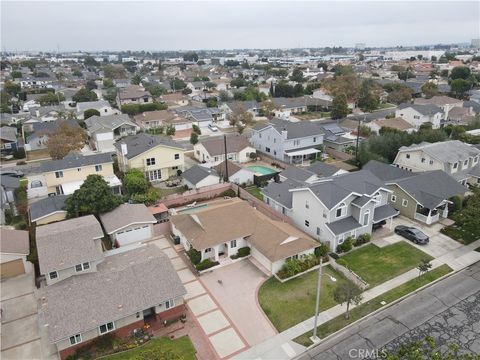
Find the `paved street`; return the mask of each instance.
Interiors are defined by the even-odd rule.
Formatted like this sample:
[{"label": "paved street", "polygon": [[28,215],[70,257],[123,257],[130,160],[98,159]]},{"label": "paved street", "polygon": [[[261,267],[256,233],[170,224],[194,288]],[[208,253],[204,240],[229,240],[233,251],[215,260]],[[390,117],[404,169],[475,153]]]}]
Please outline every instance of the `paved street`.
[{"label": "paved street", "polygon": [[383,348],[391,350],[398,348],[399,344],[421,339],[428,335],[435,338],[440,350],[444,349],[445,344],[453,342],[459,343],[463,349],[480,354],[480,261],[464,270],[375,315],[362,321],[311,349],[297,358],[299,360],[360,359],[366,357],[360,356],[360,349],[370,351]]}]

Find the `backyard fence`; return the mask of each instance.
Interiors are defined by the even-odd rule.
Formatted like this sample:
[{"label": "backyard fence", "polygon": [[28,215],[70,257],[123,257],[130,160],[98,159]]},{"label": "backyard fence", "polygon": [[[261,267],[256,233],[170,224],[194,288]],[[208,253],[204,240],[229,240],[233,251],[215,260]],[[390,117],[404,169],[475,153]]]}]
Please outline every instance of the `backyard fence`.
[{"label": "backyard fence", "polygon": [[175,207],[180,206],[191,203],[195,201],[199,201],[212,199],[217,197],[221,195],[224,191],[231,189],[230,183],[222,183],[204,187],[200,189],[189,190],[181,194],[175,194],[169,195],[159,200],[163,204],[168,207]]}]

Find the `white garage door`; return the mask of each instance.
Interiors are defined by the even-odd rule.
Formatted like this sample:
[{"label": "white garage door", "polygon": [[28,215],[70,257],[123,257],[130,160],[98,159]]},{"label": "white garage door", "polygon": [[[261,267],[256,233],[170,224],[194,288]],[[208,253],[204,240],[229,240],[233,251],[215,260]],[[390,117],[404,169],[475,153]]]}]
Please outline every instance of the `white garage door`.
[{"label": "white garage door", "polygon": [[251,255],[263,266],[270,272],[272,271],[272,265],[270,261],[262,254],[255,248],[252,245],[251,247]]},{"label": "white garage door", "polygon": [[140,226],[134,227],[130,229],[122,231],[117,232],[116,239],[119,246],[123,246],[129,244],[141,241],[148,239],[152,237],[151,228],[147,225]]}]

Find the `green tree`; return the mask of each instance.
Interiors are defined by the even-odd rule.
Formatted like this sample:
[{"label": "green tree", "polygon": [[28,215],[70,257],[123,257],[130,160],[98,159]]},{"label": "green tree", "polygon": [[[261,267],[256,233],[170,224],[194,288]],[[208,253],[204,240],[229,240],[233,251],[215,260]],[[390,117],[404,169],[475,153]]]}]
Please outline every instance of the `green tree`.
[{"label": "green tree", "polygon": [[450,77],[453,80],[458,79],[462,79],[466,80],[470,78],[471,74],[471,71],[469,67],[465,66],[458,66],[456,67],[455,67],[451,70]]},{"label": "green tree", "polygon": [[213,82],[209,81],[208,80],[205,84],[205,87],[210,90],[215,89],[217,86],[217,84]]},{"label": "green tree", "polygon": [[198,143],[198,134],[194,132],[192,132],[190,138],[190,142],[193,146],[194,145]]},{"label": "green tree", "polygon": [[433,82],[429,81],[422,85],[421,89],[427,98],[430,98],[438,94],[438,85]]},{"label": "green tree", "polygon": [[429,271],[432,267],[432,265],[429,259],[422,259],[420,264],[417,267],[417,268],[419,271],[419,276]]},{"label": "green tree", "polygon": [[183,96],[184,95],[187,95],[192,93],[192,90],[189,88],[185,87],[182,91]]},{"label": "green tree", "polygon": [[140,169],[129,169],[125,174],[123,179],[123,183],[126,190],[129,195],[140,194],[145,194],[149,188],[149,184],[145,176]]},{"label": "green tree", "polygon": [[85,86],[86,89],[90,91],[94,89],[97,89],[98,87],[95,81],[93,80],[88,80]]},{"label": "green tree", "polygon": [[347,321],[349,318],[349,309],[351,304],[357,305],[361,302],[362,298],[362,290],[352,282],[348,281],[348,282],[338,285],[335,290],[333,296],[335,301],[341,305],[346,304],[346,311],[344,316]]},{"label": "green tree", "polygon": [[198,54],[197,53],[193,51],[188,51],[190,52],[186,52],[183,56],[183,60],[186,61],[193,62],[197,62],[199,58]]},{"label": "green tree", "polygon": [[86,56],[84,59],[84,65],[87,66],[94,66],[94,67],[99,65],[99,63],[91,56]]},{"label": "green tree", "polygon": [[170,83],[171,88],[175,91],[179,91],[185,88],[186,86],[185,82],[183,80],[176,78],[175,78],[171,80]]},{"label": "green tree", "polygon": [[465,97],[466,93],[471,89],[471,83],[468,81],[461,78],[457,78],[459,79],[452,80],[451,84],[450,82],[451,90],[452,94],[456,97],[461,99]]},{"label": "green tree", "polygon": [[332,102],[331,115],[332,119],[338,119],[346,117],[349,111],[346,96],[342,94],[339,94],[334,97]]},{"label": "green tree", "polygon": [[215,97],[209,97],[206,103],[206,106],[210,108],[213,107],[217,107],[217,98]]},{"label": "green tree", "polygon": [[22,74],[20,71],[12,71],[11,76],[14,79],[18,78],[22,78],[23,75]]},{"label": "green tree", "polygon": [[46,144],[47,148],[52,159],[62,159],[71,152],[78,151],[84,147],[87,139],[87,136],[84,130],[77,127],[70,127],[67,122],[58,119],[59,125],[54,131],[46,132],[47,137]]},{"label": "green tree", "polygon": [[140,75],[138,74],[134,75],[131,79],[131,84],[135,85],[139,85],[141,83],[142,79]]},{"label": "green tree", "polygon": [[171,136],[175,135],[175,133],[176,131],[174,126],[172,125],[168,125],[166,128],[166,134],[167,136]]},{"label": "green tree", "polygon": [[410,70],[406,69],[408,70],[399,72],[398,73],[397,75],[400,80],[406,81],[411,78],[415,78],[416,77],[414,73]]},{"label": "green tree", "polygon": [[4,88],[5,92],[12,96],[16,96],[15,97],[19,94],[21,90],[21,86],[10,81],[6,81],[4,85]]},{"label": "green tree", "polygon": [[296,68],[292,71],[292,75],[290,76],[290,80],[293,81],[298,82],[300,83],[305,81],[302,70],[298,68]]},{"label": "green tree", "polygon": [[201,130],[199,126],[195,124],[192,124],[192,131],[198,135],[201,135]]},{"label": "green tree", "polygon": [[40,96],[36,101],[37,102],[42,106],[52,105],[56,105],[60,102],[65,100],[65,98],[62,94],[58,93],[57,94],[50,92],[49,92],[44,95]]},{"label": "green tree", "polygon": [[106,88],[111,88],[115,87],[115,86],[112,80],[107,78],[103,80],[103,86]]},{"label": "green tree", "polygon": [[85,88],[81,88],[76,94],[72,96],[72,100],[76,102],[87,102],[94,101],[98,100],[96,93]]},{"label": "green tree", "polygon": [[231,98],[229,92],[225,90],[220,90],[218,95],[221,102],[228,102],[230,99]]},{"label": "green tree", "polygon": [[82,185],[69,197],[65,200],[67,215],[69,217],[76,217],[91,214],[98,215],[105,212],[111,211],[122,203],[121,197],[114,194],[112,190],[102,176],[94,174],[88,176]]},{"label": "green tree", "polygon": [[412,98],[412,90],[409,88],[405,86],[406,87],[401,87],[400,89],[390,92],[387,97],[387,101],[391,103],[398,104],[409,102]]},{"label": "green tree", "polygon": [[126,78],[126,73],[125,68],[121,65],[105,65],[103,69],[104,74],[104,78],[115,79],[122,79]]},{"label": "green tree", "polygon": [[100,116],[100,112],[98,110],[94,109],[88,109],[84,111],[84,120],[85,120],[93,116]]}]

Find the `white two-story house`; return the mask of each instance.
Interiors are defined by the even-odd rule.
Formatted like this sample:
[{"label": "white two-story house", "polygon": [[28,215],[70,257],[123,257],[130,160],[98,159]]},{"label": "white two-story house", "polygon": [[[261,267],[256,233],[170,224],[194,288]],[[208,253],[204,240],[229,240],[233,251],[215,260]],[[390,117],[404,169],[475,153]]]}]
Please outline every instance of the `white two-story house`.
[{"label": "white two-story house", "polygon": [[394,165],[401,168],[412,172],[416,172],[436,170],[442,170],[464,185],[468,183],[474,184],[478,184],[480,179],[480,167],[479,163],[480,157],[480,150],[474,147],[457,140],[433,143],[424,142],[406,147],[400,148],[394,161]]},{"label": "white two-story house", "polygon": [[269,123],[255,126],[252,130],[252,135],[250,139],[251,144],[258,150],[284,162],[298,164],[313,157],[317,157],[320,154],[323,147],[323,136],[324,132],[320,126],[311,122],[294,122],[278,119],[274,119]]},{"label": "white two-story house", "polygon": [[404,103],[399,105],[399,106],[395,112],[395,117],[403,119],[409,123],[417,130],[419,129],[421,125],[429,123],[431,124],[433,129],[439,129],[444,118],[444,111],[439,107],[435,105],[431,104],[426,104],[424,105]]}]

